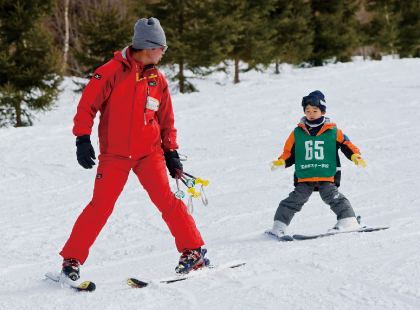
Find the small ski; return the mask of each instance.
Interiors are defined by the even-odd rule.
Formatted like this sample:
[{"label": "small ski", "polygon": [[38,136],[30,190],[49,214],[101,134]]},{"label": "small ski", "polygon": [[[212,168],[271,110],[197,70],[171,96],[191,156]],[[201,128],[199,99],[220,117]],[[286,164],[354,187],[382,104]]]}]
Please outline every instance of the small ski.
[{"label": "small ski", "polygon": [[[161,282],[160,283],[168,284],[186,280],[193,277],[203,274],[199,272],[206,269],[216,269],[214,266],[210,265],[207,266],[193,271],[192,271],[186,274],[178,275],[180,276],[172,279],[159,281]],[[127,285],[128,285],[133,288],[141,288],[146,287],[146,286],[151,283],[141,281],[137,279],[133,278],[131,278],[127,280]],[[232,265],[224,268],[235,268],[245,265],[247,263],[241,263],[233,265]]]},{"label": "small ski", "polygon": [[69,284],[66,277],[66,279],[62,279],[61,274],[57,275],[51,272],[49,272],[45,275],[47,279],[48,279],[58,283],[64,284],[75,290],[79,292],[91,292],[95,291],[96,287],[95,283],[94,283],[90,281],[86,281],[78,285],[74,285],[70,283]]},{"label": "small ski", "polygon": [[279,237],[269,232],[265,232],[267,235],[275,237],[278,241],[283,242],[287,242],[294,241],[294,238],[292,236],[288,235],[286,235]]},{"label": "small ski", "polygon": [[344,231],[340,232],[340,231],[335,232],[331,232],[322,234],[310,235],[293,235],[293,238],[296,240],[305,240],[321,238],[335,235],[339,234],[357,232],[371,232],[375,231],[384,230],[388,229],[390,227],[369,227],[371,228],[366,228],[355,230],[348,231]]}]

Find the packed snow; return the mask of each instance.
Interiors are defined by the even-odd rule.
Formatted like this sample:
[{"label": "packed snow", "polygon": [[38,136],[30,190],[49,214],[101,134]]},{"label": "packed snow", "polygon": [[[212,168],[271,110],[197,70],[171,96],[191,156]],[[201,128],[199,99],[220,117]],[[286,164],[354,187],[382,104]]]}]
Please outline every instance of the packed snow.
[{"label": "packed snow", "polygon": [[[96,170],[84,170],[76,161],[72,122],[80,95],[73,93],[74,85],[69,78],[65,80],[64,89],[54,110],[38,117],[33,128],[0,128],[0,309],[311,309],[420,309],[420,203],[419,176],[420,140],[417,127],[420,116],[420,59],[387,59],[389,60],[330,64],[315,68],[295,68],[283,64],[281,73],[251,71],[240,75],[241,83],[234,85],[232,74],[216,73],[202,80],[192,80],[200,92],[172,95],[180,152],[188,156],[184,169],[195,176],[211,180],[206,192],[210,203],[206,207],[195,199],[193,216],[205,241],[211,263],[219,267],[245,262],[245,266],[233,269],[217,269],[177,283],[161,285],[160,280],[172,278],[179,256],[169,230],[135,176],[131,174],[110,218],[91,250],[90,255],[81,269],[81,281],[89,280],[96,283],[97,289],[92,293],[78,293],[44,278],[47,271],[60,271],[62,259],[58,254],[69,236],[75,220],[91,199]],[[302,116],[301,98],[317,88],[326,95],[327,114],[359,148],[368,166],[361,170],[342,155],[342,181],[340,190],[350,201],[356,213],[370,226],[390,226],[389,230],[367,233],[350,233],[309,241],[278,242],[263,232],[272,226],[276,206],[293,190],[293,168],[271,172],[268,163],[281,155],[285,141]],[[324,233],[336,223],[335,215],[321,200],[318,193],[314,193],[301,212],[296,215],[289,227],[289,234]],[[131,277],[152,282],[147,288],[133,289],[124,283]],[[98,154],[97,118],[92,137],[94,148]]]}]

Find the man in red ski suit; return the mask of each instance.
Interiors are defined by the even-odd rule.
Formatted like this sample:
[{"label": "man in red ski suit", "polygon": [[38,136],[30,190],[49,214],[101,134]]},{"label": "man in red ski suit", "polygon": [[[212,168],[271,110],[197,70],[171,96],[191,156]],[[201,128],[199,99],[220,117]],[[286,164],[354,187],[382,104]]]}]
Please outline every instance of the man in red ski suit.
[{"label": "man in red ski suit", "polygon": [[84,263],[89,254],[89,250],[112,212],[115,204],[127,180],[130,170],[133,170],[152,201],[159,210],[171,233],[174,237],[177,248],[182,254],[177,271],[181,267],[184,272],[204,266],[204,261],[201,247],[204,243],[192,217],[187,212],[186,206],[180,199],[176,199],[171,191],[166,171],[165,162],[172,177],[175,177],[175,168],[183,169],[177,151],[176,132],[172,104],[166,79],[154,66],[159,62],[167,48],[165,33],[156,18],[138,20],[134,28],[133,44],[120,52],[116,52],[113,59],[96,70],[86,87],[77,108],[77,113],[74,119],[73,133],[76,137],[78,163],[88,170],[94,165],[95,154],[90,139],[93,121],[98,111],[100,112],[99,135],[100,152],[99,161],[92,200],[77,219],[69,239],[60,253],[64,260],[62,273],[73,280],[79,279],[79,265]]}]

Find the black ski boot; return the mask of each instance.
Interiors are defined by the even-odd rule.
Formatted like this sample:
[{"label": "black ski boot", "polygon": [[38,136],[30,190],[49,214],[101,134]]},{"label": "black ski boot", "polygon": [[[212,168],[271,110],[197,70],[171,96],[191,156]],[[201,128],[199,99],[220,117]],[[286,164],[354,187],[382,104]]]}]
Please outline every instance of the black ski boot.
[{"label": "black ski boot", "polygon": [[209,265],[210,261],[206,258],[204,257],[208,250],[199,248],[197,249],[185,249],[182,254],[179,261],[179,265],[175,268],[176,273],[186,274],[187,273],[192,270],[198,269],[206,266]]},{"label": "black ski boot", "polygon": [[62,269],[62,274],[63,274],[67,277],[73,281],[75,281],[79,279],[80,277],[80,269],[79,271],[80,262],[76,259],[65,259],[63,260]]}]

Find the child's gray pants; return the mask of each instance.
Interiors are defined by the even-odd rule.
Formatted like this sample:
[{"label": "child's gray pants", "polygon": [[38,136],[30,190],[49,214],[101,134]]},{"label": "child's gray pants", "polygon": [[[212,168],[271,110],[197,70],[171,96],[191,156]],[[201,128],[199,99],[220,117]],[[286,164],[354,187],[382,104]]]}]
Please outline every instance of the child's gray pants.
[{"label": "child's gray pants", "polygon": [[275,215],[274,220],[283,222],[287,225],[289,225],[295,213],[301,211],[302,207],[309,199],[317,183],[319,183],[319,192],[323,201],[330,206],[331,210],[337,215],[337,220],[350,217],[355,217],[354,211],[346,197],[339,192],[336,185],[331,182],[301,182],[295,187],[294,191],[289,194],[289,197],[281,201]]}]

